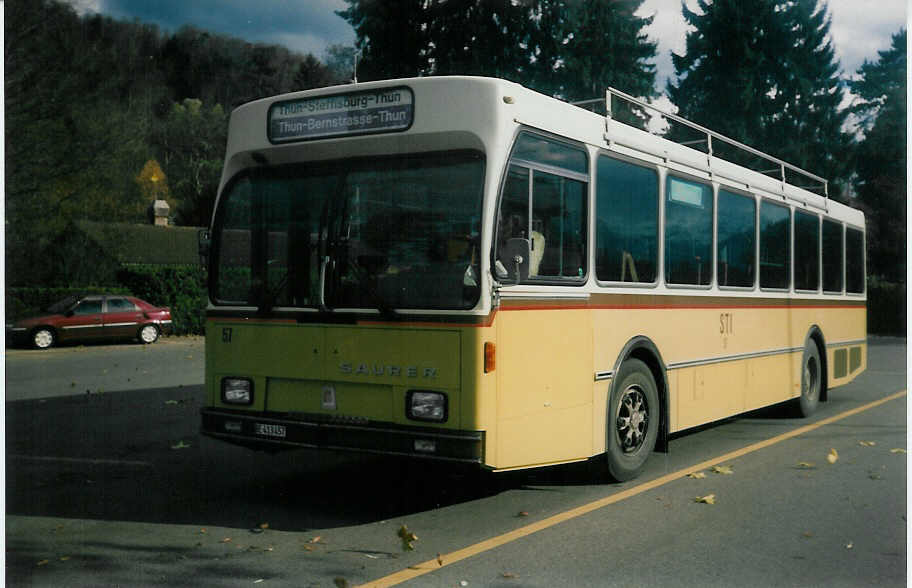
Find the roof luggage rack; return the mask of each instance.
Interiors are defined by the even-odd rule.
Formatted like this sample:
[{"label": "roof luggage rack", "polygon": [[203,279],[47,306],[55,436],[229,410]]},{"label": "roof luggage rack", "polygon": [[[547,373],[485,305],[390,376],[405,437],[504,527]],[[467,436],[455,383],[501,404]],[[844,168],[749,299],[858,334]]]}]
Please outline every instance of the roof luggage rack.
[{"label": "roof luggage rack", "polygon": [[[606,107],[606,128],[609,120],[616,120],[612,108],[612,97],[614,96],[640,107],[653,111],[669,120],[683,125],[706,136],[696,140],[674,141],[678,144],[691,147],[700,144],[704,144],[708,157],[707,162],[709,166],[712,157],[716,157],[739,165],[743,165],[714,153],[713,144],[714,140],[721,142],[750,155],[759,158],[776,166],[772,169],[752,170],[765,175],[777,173],[782,183],[783,192],[786,185],[792,185],[802,189],[817,192],[825,198],[825,208],[828,201],[828,180],[811,173],[796,166],[760,151],[674,114],[666,112],[653,105],[614,88],[609,87],[606,92],[604,103]],[[816,184],[808,186],[797,186],[788,182],[786,174],[788,170]],[[578,106],[600,104],[604,101],[600,98],[571,103]]]}]

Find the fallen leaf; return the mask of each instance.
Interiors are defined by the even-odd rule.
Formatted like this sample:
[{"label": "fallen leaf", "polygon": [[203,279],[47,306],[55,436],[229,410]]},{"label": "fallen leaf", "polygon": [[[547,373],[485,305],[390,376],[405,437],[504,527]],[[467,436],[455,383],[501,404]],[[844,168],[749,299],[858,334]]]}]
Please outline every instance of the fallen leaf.
[{"label": "fallen leaf", "polygon": [[201,534],[207,534],[207,529],[205,528],[201,528],[199,532]]},{"label": "fallen leaf", "polygon": [[519,511],[516,516],[519,517],[525,517],[529,516],[529,513],[526,511]]},{"label": "fallen leaf", "polygon": [[848,549],[852,549],[853,548],[853,544],[854,543],[850,542],[844,546],[846,547],[844,548]]},{"label": "fallen leaf", "polygon": [[191,447],[191,444],[185,443],[183,441],[179,441],[176,445],[172,445],[171,448],[173,450],[178,450],[187,448]]},{"label": "fallen leaf", "polygon": [[263,579],[258,579],[253,582],[253,583],[257,584],[260,583],[261,583],[265,580]]},{"label": "fallen leaf", "polygon": [[67,561],[71,559],[71,556],[62,556],[58,559],[60,559],[60,561]]},{"label": "fallen leaf", "polygon": [[697,472],[691,473],[687,475],[688,478],[697,479],[703,479],[707,476],[706,475],[705,473],[701,471],[702,472]]},{"label": "fallen leaf", "polygon": [[37,566],[43,566],[48,564],[49,562],[49,560],[45,559],[38,562],[37,561]]},{"label": "fallen leaf", "polygon": [[179,401],[175,400],[171,399],[173,400],[167,400],[163,403],[166,405],[175,405],[179,404]]},{"label": "fallen leaf", "polygon": [[714,466],[710,468],[713,473],[727,475],[733,475],[733,469],[729,466]]},{"label": "fallen leaf", "polygon": [[703,503],[712,505],[715,501],[715,494],[711,494],[701,497],[695,497],[694,501],[698,503]]},{"label": "fallen leaf", "polygon": [[443,564],[443,559],[440,553],[437,553],[437,562],[439,566],[442,566]]},{"label": "fallen leaf", "polygon": [[269,524],[267,523],[261,523],[258,527],[264,530],[269,528]]},{"label": "fallen leaf", "polygon": [[898,454],[904,454],[908,452],[905,449],[901,448],[894,448],[890,450],[891,453]]},{"label": "fallen leaf", "polygon": [[876,445],[876,441],[859,441],[859,446],[871,447]]},{"label": "fallen leaf", "polygon": [[880,475],[872,472],[871,474],[870,472],[868,477],[872,480],[877,480],[882,479]]},{"label": "fallen leaf", "polygon": [[312,544],[316,544],[321,542],[322,538],[322,536],[315,536],[306,543]]},{"label": "fallen leaf", "polygon": [[231,537],[228,537],[224,538],[219,542],[224,543],[229,543],[233,540],[232,539]]},{"label": "fallen leaf", "polygon": [[806,532],[802,533],[802,536],[806,538],[810,538],[813,537],[813,533],[809,531],[804,531]]},{"label": "fallen leaf", "polygon": [[799,469],[815,469],[815,464],[811,462],[799,462],[795,467]]},{"label": "fallen leaf", "polygon": [[274,551],[274,547],[270,545],[264,548],[264,551],[270,552]]},{"label": "fallen leaf", "polygon": [[519,576],[520,575],[510,572],[505,572],[501,574],[503,578],[512,579],[518,578]]},{"label": "fallen leaf", "polygon": [[827,459],[830,464],[834,464],[838,459],[838,454],[835,448],[831,448],[831,449],[828,455],[827,454]]},{"label": "fallen leaf", "polygon": [[402,540],[402,547],[404,551],[409,551],[414,550],[414,542],[418,540],[418,536],[409,530],[406,525],[402,525],[396,534]]}]

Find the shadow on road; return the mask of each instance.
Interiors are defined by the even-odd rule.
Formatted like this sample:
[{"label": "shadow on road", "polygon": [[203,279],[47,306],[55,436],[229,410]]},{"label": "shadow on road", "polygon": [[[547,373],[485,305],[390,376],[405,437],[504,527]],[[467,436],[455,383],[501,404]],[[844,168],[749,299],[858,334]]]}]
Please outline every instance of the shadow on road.
[{"label": "shadow on road", "polygon": [[589,469],[581,465],[493,475],[472,468],[387,457],[305,450],[268,454],[229,445],[199,436],[199,411],[204,399],[203,386],[97,394],[6,403],[7,455],[7,514],[18,515],[249,528],[267,520],[273,529],[292,531],[364,524],[474,500],[530,484],[535,485],[591,483]]}]

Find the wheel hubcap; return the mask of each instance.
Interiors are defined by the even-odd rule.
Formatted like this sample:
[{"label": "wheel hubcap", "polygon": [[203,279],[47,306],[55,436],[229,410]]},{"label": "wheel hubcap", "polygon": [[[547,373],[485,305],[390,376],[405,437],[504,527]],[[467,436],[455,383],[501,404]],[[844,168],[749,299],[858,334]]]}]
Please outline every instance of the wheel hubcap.
[{"label": "wheel hubcap", "polygon": [[52,342],[52,337],[50,333],[45,330],[37,332],[34,338],[34,341],[37,347],[42,348],[48,347]]},{"label": "wheel hubcap", "polygon": [[141,337],[144,342],[148,343],[154,341],[156,337],[156,331],[154,327],[148,326],[142,329],[141,333]]},{"label": "wheel hubcap", "polygon": [[641,448],[645,440],[649,419],[648,406],[644,392],[637,386],[630,386],[625,390],[619,403],[616,421],[617,434],[621,443],[621,447],[624,453],[633,453]]},{"label": "wheel hubcap", "polygon": [[811,400],[815,399],[818,393],[819,382],[817,364],[813,357],[811,357],[806,361],[803,372],[803,388],[806,394],[806,397]]}]

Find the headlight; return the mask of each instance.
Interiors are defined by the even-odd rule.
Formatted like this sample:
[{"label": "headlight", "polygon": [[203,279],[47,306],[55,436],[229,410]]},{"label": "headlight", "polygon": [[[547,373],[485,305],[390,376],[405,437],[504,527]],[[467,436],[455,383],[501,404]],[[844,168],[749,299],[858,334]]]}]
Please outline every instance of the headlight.
[{"label": "headlight", "polygon": [[407,417],[411,419],[417,420],[437,422],[444,422],[447,417],[447,398],[445,394],[440,392],[420,391],[412,390],[407,393],[406,404]]},{"label": "headlight", "polygon": [[251,380],[247,378],[239,378],[229,377],[222,379],[221,388],[221,397],[223,402],[227,404],[250,405],[253,401],[253,384]]}]

